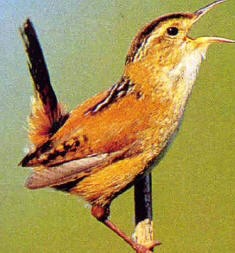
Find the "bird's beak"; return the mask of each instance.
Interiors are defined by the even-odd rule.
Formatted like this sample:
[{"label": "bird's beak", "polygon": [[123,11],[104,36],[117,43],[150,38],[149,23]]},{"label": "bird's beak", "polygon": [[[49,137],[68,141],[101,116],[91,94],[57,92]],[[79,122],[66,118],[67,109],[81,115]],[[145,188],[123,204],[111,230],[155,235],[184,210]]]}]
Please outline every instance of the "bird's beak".
[{"label": "bird's beak", "polygon": [[198,20],[210,10],[219,4],[223,3],[226,0],[218,0],[216,1],[215,1],[202,8],[199,9],[194,12],[195,16],[193,23],[197,22]]},{"label": "bird's beak", "polygon": [[[218,0],[211,3],[206,6],[195,11],[194,14],[195,15],[193,21],[193,25],[196,22],[204,15],[210,10],[219,4],[223,3],[226,0]],[[216,42],[222,42],[235,43],[235,40],[225,39],[227,38],[213,37],[200,37],[202,38],[198,38],[201,42],[208,43],[208,44]]]}]

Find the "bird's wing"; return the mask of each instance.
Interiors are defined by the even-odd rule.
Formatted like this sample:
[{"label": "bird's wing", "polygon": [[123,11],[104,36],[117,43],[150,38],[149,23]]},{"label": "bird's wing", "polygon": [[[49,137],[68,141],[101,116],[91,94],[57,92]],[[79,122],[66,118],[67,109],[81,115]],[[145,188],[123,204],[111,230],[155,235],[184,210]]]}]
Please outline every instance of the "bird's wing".
[{"label": "bird's wing", "polygon": [[82,158],[83,159],[74,160],[55,166],[50,167],[36,168],[29,176],[26,181],[25,186],[30,189],[35,189],[44,187],[48,186],[52,186],[59,185],[74,181],[83,177],[92,172],[94,173],[95,167],[97,170],[101,167],[98,166],[102,166],[110,164],[113,160],[120,156],[124,152],[114,152],[110,154],[102,154],[90,157]]},{"label": "bird's wing", "polygon": [[[116,98],[115,102],[112,100],[108,101],[111,91],[108,90],[93,97],[87,100],[70,113],[69,117],[63,126],[46,142],[42,146],[37,147],[35,151],[29,153],[22,161],[19,165],[26,166],[41,166],[48,167],[52,166],[73,160],[77,160],[98,154],[104,154],[129,149],[128,155],[135,152],[140,149],[141,133],[150,126],[149,121],[151,114],[156,112],[156,105],[146,105],[144,99],[140,100],[134,91],[122,96]],[[150,113],[145,112],[150,109]]]},{"label": "bird's wing", "polygon": [[[46,142],[42,146],[37,147],[35,151],[28,154],[21,162],[21,166],[32,166],[36,167],[26,182],[26,187],[31,189],[64,184],[76,180],[103,168],[116,161],[138,154],[142,149],[139,133],[148,127],[148,121],[144,116],[142,109],[146,106],[135,99],[133,100],[134,93],[123,97],[119,100],[93,112],[89,110],[94,110],[108,96],[109,90],[89,99],[72,111],[69,117],[63,126]],[[136,107],[135,111],[132,107]]]}]

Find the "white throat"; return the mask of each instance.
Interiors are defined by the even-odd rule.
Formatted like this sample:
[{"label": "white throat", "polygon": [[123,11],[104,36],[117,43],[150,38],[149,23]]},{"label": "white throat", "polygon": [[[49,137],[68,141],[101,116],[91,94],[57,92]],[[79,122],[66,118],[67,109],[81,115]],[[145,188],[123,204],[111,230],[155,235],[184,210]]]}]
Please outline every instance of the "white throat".
[{"label": "white throat", "polygon": [[180,91],[182,95],[182,90],[186,97],[190,94],[198,72],[200,65],[203,59],[205,59],[207,48],[208,47],[198,47],[189,54],[184,56],[178,64],[177,64],[169,71],[168,76],[172,81],[171,84],[175,84],[179,87],[176,88]]}]

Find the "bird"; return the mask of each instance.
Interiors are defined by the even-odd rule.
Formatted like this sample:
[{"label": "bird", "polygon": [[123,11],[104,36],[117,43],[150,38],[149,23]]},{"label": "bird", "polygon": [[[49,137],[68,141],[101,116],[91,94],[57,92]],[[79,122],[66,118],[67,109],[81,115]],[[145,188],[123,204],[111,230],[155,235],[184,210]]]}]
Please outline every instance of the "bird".
[{"label": "bird", "polygon": [[[109,220],[111,202],[119,195],[134,184],[147,173],[157,159],[161,158],[171,143],[181,124],[186,105],[192,91],[201,62],[205,57],[209,45],[219,42],[235,43],[233,40],[217,37],[206,37],[190,38],[188,34],[192,26],[211,9],[225,0],[217,0],[208,5],[193,12],[175,12],[158,17],[147,24],[138,32],[131,43],[125,59],[124,69],[119,81],[110,88],[97,94],[86,100],[70,112],[66,112],[63,105],[58,102],[47,75],[41,75],[35,70],[37,62],[32,60],[28,62],[34,85],[34,98],[32,104],[32,109],[28,121],[28,135],[33,147],[19,164],[24,167],[33,167],[33,170],[26,180],[25,186],[30,189],[49,187],[80,196],[92,206],[91,212],[94,217],[118,234],[138,253],[148,253],[157,243],[147,246],[136,243]],[[26,35],[21,31],[22,36],[27,50],[31,49]],[[30,25],[29,20],[24,23],[24,31]]]}]

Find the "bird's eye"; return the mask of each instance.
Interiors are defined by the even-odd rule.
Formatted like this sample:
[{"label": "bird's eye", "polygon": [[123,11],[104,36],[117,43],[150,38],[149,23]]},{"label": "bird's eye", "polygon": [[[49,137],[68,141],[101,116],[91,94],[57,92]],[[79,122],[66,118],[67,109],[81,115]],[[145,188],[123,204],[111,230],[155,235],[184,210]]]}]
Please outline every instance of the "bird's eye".
[{"label": "bird's eye", "polygon": [[168,35],[173,36],[177,35],[179,30],[178,29],[177,27],[169,27],[167,30]]}]

